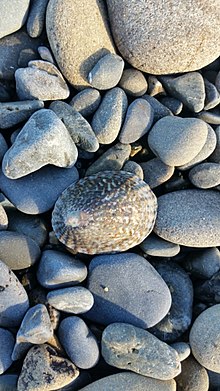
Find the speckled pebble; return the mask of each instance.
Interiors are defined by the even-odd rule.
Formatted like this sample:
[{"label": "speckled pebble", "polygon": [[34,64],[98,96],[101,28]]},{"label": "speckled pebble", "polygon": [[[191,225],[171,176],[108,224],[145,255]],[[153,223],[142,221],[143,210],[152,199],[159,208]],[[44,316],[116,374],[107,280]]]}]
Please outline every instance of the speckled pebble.
[{"label": "speckled pebble", "polygon": [[147,92],[148,85],[147,81],[142,72],[138,70],[133,68],[128,68],[130,69],[124,69],[121,79],[119,83],[119,87],[121,87],[126,93],[127,94],[131,96],[138,97],[143,95]]},{"label": "speckled pebble", "polygon": [[204,189],[208,189],[220,185],[220,164],[216,163],[208,162],[204,163],[199,164],[191,169],[189,173],[189,178],[193,185],[199,188]]},{"label": "speckled pebble", "polygon": [[31,101],[25,100],[27,101],[9,102],[0,103],[0,128],[3,129],[9,128],[22,122],[26,120],[36,111],[43,108],[45,103],[39,100],[29,100]]},{"label": "speckled pebble", "polygon": [[220,252],[218,248],[212,247],[214,248],[203,249],[205,250],[194,251],[188,254],[185,260],[183,265],[187,272],[191,274],[194,277],[196,277],[200,279],[208,279],[212,277],[216,273],[220,271]]},{"label": "speckled pebble", "polygon": [[69,105],[70,105],[83,116],[86,117],[92,115],[97,109],[101,101],[101,96],[99,91],[93,88],[85,88],[84,90],[76,94],[69,103]]},{"label": "speckled pebble", "polygon": [[123,167],[124,172],[125,171],[127,171],[133,173],[139,177],[143,180],[144,179],[144,175],[143,170],[141,166],[142,165],[140,165],[134,161],[130,160],[127,160]]},{"label": "speckled pebble", "polygon": [[183,342],[176,342],[170,345],[170,346],[177,351],[180,361],[181,362],[183,361],[190,355],[191,351],[189,343]]},{"label": "speckled pebble", "polygon": [[175,379],[177,383],[178,391],[208,391],[209,389],[209,381],[208,374],[205,368],[198,363],[192,356],[191,356],[182,362],[182,371]]},{"label": "speckled pebble", "polygon": [[180,252],[180,246],[178,245],[164,240],[152,233],[140,244],[140,245],[141,250],[146,254],[155,257],[172,257],[176,255]]},{"label": "speckled pebble", "polygon": [[[15,341],[13,334],[9,331],[3,328],[0,328],[0,343],[1,347],[0,352],[0,375],[2,374],[11,366],[12,362],[11,356]],[[0,388],[1,390],[1,385]]]},{"label": "speckled pebble", "polygon": [[94,303],[94,298],[90,291],[83,287],[79,286],[77,287],[72,287],[55,290],[52,291],[47,294],[47,299],[50,305],[59,310],[65,312],[75,314],[81,314],[89,311],[92,307]]},{"label": "speckled pebble", "polygon": [[29,13],[27,21],[27,31],[30,37],[35,38],[40,36],[42,32],[43,31],[45,18],[46,8],[49,0],[35,0],[35,1],[31,3],[31,7]]},{"label": "speckled pebble", "polygon": [[171,178],[174,172],[174,167],[168,165],[164,163],[158,158],[154,158],[146,162],[140,163],[141,166],[143,170],[144,175],[144,179],[149,185],[151,189],[155,188],[159,186]]},{"label": "speckled pebble", "polygon": [[100,90],[106,90],[115,87],[118,83],[121,78],[124,66],[124,62],[122,57],[113,53],[109,53],[99,59],[88,75],[88,81],[91,86]]}]

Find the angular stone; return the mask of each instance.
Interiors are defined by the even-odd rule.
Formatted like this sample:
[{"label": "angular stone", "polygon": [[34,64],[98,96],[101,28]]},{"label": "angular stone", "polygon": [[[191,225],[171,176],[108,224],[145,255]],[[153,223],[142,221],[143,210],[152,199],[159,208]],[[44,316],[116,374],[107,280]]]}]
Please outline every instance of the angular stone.
[{"label": "angular stone", "polygon": [[44,26],[45,17],[46,9],[48,2],[48,0],[35,0],[35,2],[32,2],[27,21],[27,31],[30,37],[32,38],[36,38],[40,36],[43,30]]},{"label": "angular stone", "polygon": [[144,179],[145,181],[152,189],[158,186],[159,186],[171,178],[174,172],[175,168],[164,163],[158,158],[154,158],[146,162],[144,162],[140,164],[143,170],[144,175]]},{"label": "angular stone", "polygon": [[0,38],[1,38],[10,34],[18,30],[23,26],[25,22],[27,17],[30,0],[11,0],[9,4],[7,0],[1,0],[0,3],[1,14],[0,15]]},{"label": "angular stone", "polygon": [[14,102],[0,103],[0,128],[3,129],[9,128],[22,122],[26,120],[36,111],[43,108],[44,106],[44,102],[35,100],[31,100],[33,101],[22,101]]},{"label": "angular stone", "polygon": [[206,162],[208,163],[203,163],[199,164],[190,170],[189,174],[189,178],[193,185],[199,188],[204,189],[208,189],[220,185],[220,164],[218,163]]},{"label": "angular stone", "polygon": [[81,314],[89,311],[92,307],[94,303],[94,299],[93,296],[89,290],[81,286],[73,287],[60,289],[51,291],[47,295],[47,299],[50,305],[59,310],[65,312],[75,314]]},{"label": "angular stone", "polygon": [[119,83],[119,87],[121,87],[127,94],[132,96],[137,97],[144,95],[146,93],[148,86],[147,80],[145,78],[142,72],[136,69],[132,68],[128,69],[124,69],[122,76]]},{"label": "angular stone", "polygon": [[[0,339],[1,343],[0,356],[0,375],[2,374],[11,366],[12,362],[11,356],[15,341],[14,338],[13,334],[9,331],[5,329],[1,328],[0,329]],[[1,390],[1,385],[0,388]]]},{"label": "angular stone", "polygon": [[71,106],[83,116],[86,117],[93,114],[95,112],[99,105],[101,101],[101,96],[99,91],[93,88],[85,88],[84,90],[75,95],[69,103],[70,107]]},{"label": "angular stone", "polygon": [[88,81],[91,86],[100,90],[106,90],[115,87],[118,83],[121,78],[124,66],[123,58],[113,53],[109,53],[102,57],[91,70],[88,75]]},{"label": "angular stone", "polygon": [[156,257],[172,257],[176,255],[180,252],[180,246],[176,244],[166,241],[157,236],[152,233],[140,244],[140,247],[145,254]]},{"label": "angular stone", "polygon": [[208,374],[205,368],[200,365],[193,357],[188,357],[187,359],[182,362],[182,369],[181,374],[179,374],[176,378],[177,385],[179,391],[186,391],[187,389],[191,391],[208,391],[209,389],[209,379]]}]

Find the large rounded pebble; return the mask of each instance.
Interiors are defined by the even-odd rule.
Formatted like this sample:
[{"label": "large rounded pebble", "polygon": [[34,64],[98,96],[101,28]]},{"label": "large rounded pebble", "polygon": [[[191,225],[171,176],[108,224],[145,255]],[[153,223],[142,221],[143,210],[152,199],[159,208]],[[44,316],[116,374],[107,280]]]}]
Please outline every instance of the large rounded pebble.
[{"label": "large rounded pebble", "polygon": [[10,34],[18,30],[23,26],[25,22],[27,17],[30,0],[10,0],[9,4],[7,0],[1,0],[0,3],[1,14],[0,15],[0,38],[1,38]]},{"label": "large rounded pebble", "polygon": [[154,125],[149,134],[148,139],[149,146],[154,153],[166,164],[170,166],[180,166],[189,162],[200,152],[206,141],[208,133],[208,128],[204,121],[193,118],[167,117],[161,119]]},{"label": "large rounded pebble", "polygon": [[113,53],[109,53],[104,56],[100,59],[89,73],[88,76],[88,81],[91,86],[100,90],[106,90],[115,87],[118,83],[121,78],[124,66],[123,58]]},{"label": "large rounded pebble", "polygon": [[91,368],[96,365],[99,359],[99,350],[97,342],[95,337],[88,328],[86,324],[83,320],[76,316],[71,316],[61,321],[59,328],[59,337],[60,341],[64,348],[67,354],[70,358],[79,368],[83,369],[87,369]]},{"label": "large rounded pebble", "polygon": [[164,239],[180,245],[195,247],[214,247],[220,245],[220,207],[219,203],[220,199],[220,194],[216,191],[194,190],[184,190],[168,193],[158,198],[158,212],[154,230],[157,235]]},{"label": "large rounded pebble", "polygon": [[193,357],[189,357],[181,363],[182,367],[182,370],[180,374],[175,379],[177,383],[178,391],[208,391],[209,389],[209,380],[208,375],[206,369],[199,364]]},{"label": "large rounded pebble", "polygon": [[206,79],[204,79],[206,96],[204,110],[209,110],[217,106],[220,102],[220,95],[217,89],[214,84],[213,84],[209,81]]},{"label": "large rounded pebble", "polygon": [[20,100],[26,100],[37,99],[45,101],[50,100],[66,99],[69,95],[69,89],[62,75],[56,66],[52,63],[41,60],[36,60],[34,61],[30,61],[27,68],[20,68],[15,71],[16,89],[17,94]]},{"label": "large rounded pebble", "polygon": [[136,69],[132,68],[128,69],[124,69],[121,79],[119,83],[119,87],[121,87],[127,94],[132,96],[137,97],[144,95],[146,93],[148,86],[148,84],[142,72]]},{"label": "large rounded pebble", "polygon": [[40,260],[37,272],[37,278],[41,285],[46,288],[51,289],[61,288],[78,284],[84,280],[87,276],[87,269],[85,265],[79,260],[73,256],[58,251],[50,250],[46,250],[42,252],[42,256]]},{"label": "large rounded pebble", "polygon": [[69,103],[69,105],[70,105],[83,116],[86,117],[93,114],[97,109],[101,101],[101,96],[99,91],[93,88],[85,88],[84,90],[75,95]]},{"label": "large rounded pebble", "polygon": [[74,182],[78,180],[79,176],[77,169],[74,167],[68,169],[55,167],[56,166],[48,166],[39,170],[34,173],[16,180],[7,178],[0,169],[0,184],[1,190],[12,203],[22,212],[28,214],[38,214],[43,213],[51,209],[58,197],[64,189]]},{"label": "large rounded pebble", "polygon": [[166,164],[162,162],[159,158],[154,158],[146,162],[144,162],[140,164],[143,170],[144,175],[144,179],[149,185],[152,189],[158,186],[159,186],[171,178],[174,172],[174,167]]},{"label": "large rounded pebble", "polygon": [[79,89],[89,86],[87,79],[88,74],[96,63],[101,58],[106,54],[110,52],[114,53],[114,49],[108,25],[106,11],[102,2],[97,3],[97,0],[91,0],[88,2],[85,0],[77,0],[73,3],[68,0],[50,0],[48,4],[46,18],[46,24],[47,34],[50,45],[59,67],[62,73],[69,82],[75,87]]},{"label": "large rounded pebble", "polygon": [[129,160],[129,161],[126,162],[123,167],[123,170],[126,171],[133,173],[139,177],[143,180],[144,179],[144,175],[142,167],[137,163],[134,161]]},{"label": "large rounded pebble", "polygon": [[138,140],[142,137],[148,132],[152,125],[154,116],[154,112],[151,105],[147,101],[143,99],[135,99],[129,106],[126,115],[123,126],[120,132],[119,137],[120,142],[127,144],[132,143]]},{"label": "large rounded pebble", "polygon": [[207,189],[220,185],[220,164],[216,163],[209,162],[205,163],[202,163],[191,169],[189,173],[189,178],[193,185],[199,188],[203,189]]},{"label": "large rounded pebble", "polygon": [[[0,352],[0,374],[4,373],[7,369],[11,366],[12,362],[11,356],[15,341],[14,338],[13,334],[7,330],[2,328],[0,328],[0,343],[1,347]],[[1,390],[1,385],[0,388]]]},{"label": "large rounded pebble", "polygon": [[214,274],[220,271],[220,251],[216,248],[212,247],[214,248],[209,248],[204,250],[196,251],[197,252],[194,251],[188,255],[187,256],[185,260],[183,265],[187,272],[191,274],[191,275],[200,279],[208,279],[214,276]]},{"label": "large rounded pebble", "polygon": [[148,328],[158,323],[169,311],[171,304],[171,297],[169,289],[160,276],[147,260],[137,254],[128,253],[124,254],[104,255],[94,258],[90,264],[88,282],[88,288],[94,296],[94,307],[85,315],[91,320],[106,325],[115,322],[125,322],[130,323],[138,327]]},{"label": "large rounded pebble", "polygon": [[49,304],[55,308],[61,311],[74,314],[81,314],[89,311],[92,307],[94,303],[94,299],[93,296],[89,290],[85,288],[80,286],[80,287],[65,288],[52,291],[48,293],[47,298]]},{"label": "large rounded pebble", "polygon": [[164,105],[155,98],[152,96],[146,94],[141,97],[146,100],[152,107],[154,111],[154,122],[156,122],[160,119],[167,116],[173,116],[173,114],[171,110],[166,106]]},{"label": "large rounded pebble", "polygon": [[0,230],[6,230],[8,227],[8,217],[3,206],[0,203]]},{"label": "large rounded pebble", "polygon": [[197,118],[202,120],[208,123],[208,124],[219,125],[220,125],[220,111],[216,109],[212,110],[214,111],[201,111],[201,112],[197,114]]},{"label": "large rounded pebble", "polygon": [[176,385],[175,380],[162,381],[160,380],[154,379],[129,372],[122,372],[124,373],[119,373],[109,376],[103,378],[96,381],[79,390],[82,391],[120,391],[124,390],[135,391],[176,391]]},{"label": "large rounded pebble", "polygon": [[5,374],[0,376],[0,391],[17,391],[17,385],[18,375],[16,374]]},{"label": "large rounded pebble", "polygon": [[157,236],[152,233],[140,244],[140,247],[145,254],[156,257],[172,257],[176,255],[180,252],[180,246],[176,244],[166,241]]},{"label": "large rounded pebble", "polygon": [[213,152],[209,158],[210,161],[216,163],[220,163],[220,126],[218,126],[215,128],[216,142],[216,146]]},{"label": "large rounded pebble", "polygon": [[140,374],[161,380],[171,380],[181,372],[181,366],[177,352],[172,348],[155,337],[147,331],[126,323],[112,323],[103,331],[101,344],[102,348],[102,355],[107,363],[112,366],[122,369],[126,369]]},{"label": "large rounded pebble", "polygon": [[190,333],[189,337],[189,341],[191,346],[192,352],[195,358],[200,364],[206,368],[215,372],[220,373],[220,347],[218,341],[218,337],[220,333],[220,324],[219,320],[220,314],[220,304],[211,307],[202,312],[196,319],[193,324]]},{"label": "large rounded pebble", "polygon": [[25,290],[12,271],[1,261],[0,262],[0,310],[0,326],[5,327],[15,327],[19,325],[24,315],[29,307],[29,303],[27,294]]},{"label": "large rounded pebble", "polygon": [[48,0],[35,0],[35,2],[33,2],[32,1],[30,10],[27,21],[27,31],[30,37],[33,38],[39,37],[43,31],[45,18],[46,9],[48,2]]},{"label": "large rounded pebble", "polygon": [[36,346],[30,349],[24,360],[21,372],[18,380],[17,387],[17,391],[33,391],[37,390],[42,391],[46,390],[48,391],[60,388],[70,383],[73,379],[78,377],[79,371],[72,362],[67,359],[58,356],[56,350],[49,346],[50,345],[42,345]]},{"label": "large rounded pebble", "polygon": [[40,248],[34,240],[27,236],[11,231],[2,231],[0,234],[0,258],[10,269],[14,270],[18,270],[26,268],[31,266],[39,259],[40,255]]},{"label": "large rounded pebble", "polygon": [[[33,114],[17,136],[14,143],[4,156],[2,164],[3,173],[10,179],[17,179],[36,171],[46,165],[51,164],[61,167],[69,167],[73,166],[77,159],[78,155],[77,149],[70,136],[69,132],[62,122],[52,110],[42,109]],[[54,143],[50,143],[52,139]]]},{"label": "large rounded pebble", "polygon": [[181,362],[183,361],[190,355],[191,351],[189,343],[183,342],[176,342],[170,345],[170,346],[177,351],[179,358]]},{"label": "large rounded pebble", "polygon": [[44,106],[44,102],[35,100],[30,100],[32,101],[22,101],[14,102],[0,103],[0,128],[3,129],[9,128],[22,122],[26,120],[36,111],[43,108]]},{"label": "large rounded pebble", "polygon": [[105,93],[103,98],[98,108],[93,117],[92,122],[92,127],[97,137],[98,141],[102,144],[111,144],[117,137],[119,133],[122,123],[124,119],[127,108],[128,102],[127,97],[124,91],[120,87],[116,87]]}]

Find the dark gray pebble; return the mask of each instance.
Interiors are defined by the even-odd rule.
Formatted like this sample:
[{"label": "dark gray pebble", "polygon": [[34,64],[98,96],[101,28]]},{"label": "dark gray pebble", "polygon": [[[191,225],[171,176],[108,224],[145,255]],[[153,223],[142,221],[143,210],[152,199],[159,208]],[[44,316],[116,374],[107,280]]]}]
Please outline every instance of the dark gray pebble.
[{"label": "dark gray pebble", "polygon": [[187,391],[185,390],[194,391],[208,391],[209,389],[209,380],[208,375],[206,369],[202,366],[191,356],[185,360],[181,363],[182,369],[181,374],[178,375],[175,379],[177,383],[178,391]]},{"label": "dark gray pebble", "polygon": [[220,271],[220,253],[218,249],[219,248],[212,247],[214,248],[203,249],[205,250],[194,251],[188,254],[185,261],[184,262],[183,266],[187,272],[191,274],[193,276],[202,279],[207,279],[211,278],[214,274]]},{"label": "dark gray pebble", "polygon": [[158,121],[160,119],[167,116],[173,116],[173,114],[171,110],[167,107],[161,103],[155,98],[152,96],[147,95],[143,95],[142,98],[146,100],[152,107],[154,111],[154,123]]},{"label": "dark gray pebble", "polygon": [[39,100],[25,100],[27,101],[9,102],[5,103],[0,103],[0,128],[3,129],[9,128],[22,122],[26,120],[36,111],[43,108],[44,106],[44,102]]},{"label": "dark gray pebble", "polygon": [[[12,362],[11,356],[13,348],[14,348],[15,340],[13,334],[9,331],[5,329],[1,328],[0,329],[0,341],[1,345],[0,354],[0,374],[2,374],[11,366]],[[1,387],[0,385],[0,389],[1,391]]]},{"label": "dark gray pebble", "polygon": [[0,376],[0,391],[17,391],[17,387],[18,375],[16,374],[5,374]]},{"label": "dark gray pebble", "polygon": [[132,96],[137,97],[144,95],[146,93],[148,86],[146,78],[145,78],[143,73],[139,70],[132,68],[124,69],[121,79],[119,83],[119,87],[121,87],[127,94]]},{"label": "dark gray pebble", "polygon": [[183,104],[179,99],[168,96],[165,96],[160,99],[160,102],[171,110],[174,115],[176,115],[180,114],[183,108]]},{"label": "dark gray pebble", "polygon": [[170,166],[164,163],[158,158],[154,158],[146,162],[140,163],[141,166],[143,170],[144,175],[144,179],[145,181],[152,189],[158,186],[159,186],[171,178],[174,172],[174,166]]}]

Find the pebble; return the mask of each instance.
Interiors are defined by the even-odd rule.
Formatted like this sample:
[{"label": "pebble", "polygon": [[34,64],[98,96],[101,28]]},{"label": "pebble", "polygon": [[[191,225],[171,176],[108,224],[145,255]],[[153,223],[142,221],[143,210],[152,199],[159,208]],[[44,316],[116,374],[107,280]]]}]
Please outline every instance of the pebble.
[{"label": "pebble", "polygon": [[154,75],[149,75],[148,80],[148,89],[147,91],[149,95],[153,97],[154,96],[160,94],[165,94],[165,91],[163,86],[156,76]]},{"label": "pebble", "polygon": [[0,102],[7,102],[11,100],[11,85],[5,81],[0,81]]},{"label": "pebble", "polygon": [[93,175],[101,171],[105,171],[107,170],[111,171],[116,170],[118,171],[121,170],[125,163],[129,158],[131,151],[131,146],[128,144],[117,143],[112,147],[110,148],[105,152],[94,162],[90,165],[86,172],[86,176]]},{"label": "pebble", "polygon": [[173,114],[171,110],[167,107],[158,101],[155,97],[148,95],[144,95],[143,94],[142,99],[145,99],[152,107],[154,111],[154,123],[156,122],[160,119],[167,116],[173,116]]},{"label": "pebble", "polygon": [[88,121],[77,111],[72,107],[66,103],[61,101],[56,101],[58,102],[54,102],[50,105],[50,109],[54,111],[57,116],[62,120],[66,127],[73,141],[77,146],[86,151],[91,152],[96,152],[99,148],[99,143]]},{"label": "pebble", "polygon": [[216,109],[212,110],[214,111],[201,111],[201,112],[197,114],[197,118],[202,120],[208,123],[208,124],[219,125],[220,125],[220,111]]},{"label": "pebble", "polygon": [[78,367],[82,369],[88,369],[94,367],[97,363],[99,359],[99,349],[97,341],[95,337],[91,332],[84,321],[80,318],[76,316],[71,316],[61,321],[58,332],[60,341],[64,348],[67,354],[74,363]]},{"label": "pebble", "polygon": [[180,251],[180,246],[177,244],[172,243],[162,239],[154,234],[152,232],[140,245],[141,250],[146,254],[155,257],[173,257],[179,253]]},{"label": "pebble", "polygon": [[192,326],[190,331],[189,340],[191,347],[193,355],[198,362],[207,369],[216,372],[220,373],[220,349],[218,341],[218,336],[220,332],[220,325],[219,321],[220,311],[220,303],[209,308],[204,311],[197,317]]},{"label": "pebble", "polygon": [[121,78],[123,72],[124,66],[124,62],[122,57],[113,53],[109,53],[99,59],[88,75],[88,81],[91,86],[100,90],[105,90],[110,89],[116,86]]},{"label": "pebble", "polygon": [[11,0],[9,4],[7,0],[1,0],[0,3],[1,14],[0,17],[0,38],[2,38],[8,35],[13,33],[18,30],[23,26],[25,22],[27,17],[30,0]]},{"label": "pebble", "polygon": [[12,271],[0,260],[0,306],[1,310],[0,315],[0,327],[15,327],[19,325],[24,315],[29,307],[29,302],[27,294],[25,290]]},{"label": "pebble", "polygon": [[46,25],[47,35],[50,45],[59,67],[64,76],[75,88],[80,89],[89,86],[87,79],[88,74],[100,58],[109,53],[115,52],[108,24],[106,11],[103,4],[94,0],[88,2],[85,0],[76,0],[73,5],[69,0],[50,0],[48,4],[46,16]]},{"label": "pebble", "polygon": [[181,362],[185,360],[190,355],[191,351],[189,343],[183,342],[176,342],[170,345],[170,346],[177,351],[180,361]]},{"label": "pebble", "polygon": [[200,279],[209,279],[214,276],[214,274],[220,271],[220,253],[218,249],[219,248],[212,247],[214,248],[208,248],[203,250],[195,251],[189,254],[184,262],[183,266],[186,270],[189,273],[194,277],[196,277]]},{"label": "pebble", "polygon": [[209,110],[219,105],[220,101],[220,96],[218,91],[214,84],[209,81],[210,80],[204,79],[205,87],[205,93],[206,93],[205,97],[205,101],[204,110]]},{"label": "pebble", "polygon": [[74,167],[68,169],[55,167],[56,166],[46,166],[34,173],[16,180],[7,178],[0,169],[0,176],[1,190],[5,195],[15,206],[18,210],[24,213],[33,215],[43,213],[49,211],[53,206],[58,197],[67,186],[78,180],[79,176],[77,169]]},{"label": "pebble", "polygon": [[193,286],[191,281],[189,277],[185,271],[181,267],[176,264],[171,262],[169,263],[160,261],[156,261],[154,266],[157,271],[163,279],[169,288],[172,298],[172,302],[171,307],[168,314],[157,324],[152,328],[148,330],[161,340],[167,343],[174,342],[186,331],[187,331],[191,323],[192,319],[193,291]]},{"label": "pebble", "polygon": [[181,372],[181,366],[178,354],[175,350],[155,337],[147,331],[127,323],[113,323],[105,328],[103,332],[101,344],[102,348],[102,355],[107,363],[118,368],[132,371],[142,375],[151,377],[160,380],[171,380]]},{"label": "pebble", "polygon": [[203,303],[207,303],[209,305],[219,304],[220,302],[219,279],[220,281],[220,273],[219,271],[213,275],[210,279],[203,281],[198,281],[195,287],[195,295],[196,299],[203,302]]},{"label": "pebble", "polygon": [[189,178],[193,185],[199,188],[204,189],[208,189],[220,185],[220,164],[218,163],[206,162],[207,163],[203,163],[199,164],[191,169],[189,173]]},{"label": "pebble", "polygon": [[208,375],[206,369],[199,364],[194,358],[190,356],[185,360],[181,363],[182,369],[181,373],[176,377],[177,386],[179,391],[208,391],[209,389],[209,380]]},{"label": "pebble", "polygon": [[[14,338],[13,334],[9,331],[3,328],[0,328],[0,341],[1,345],[0,354],[0,374],[2,374],[11,366],[12,362],[11,356],[15,341]],[[0,388],[1,390],[1,385]]]},{"label": "pebble", "polygon": [[192,72],[176,77],[168,76],[164,76],[160,77],[160,80],[167,91],[171,95],[178,99],[190,110],[195,113],[199,112],[204,109],[205,95],[205,86],[204,81],[202,75],[198,72]]},{"label": "pebble", "polygon": [[115,322],[121,322],[130,323],[137,327],[148,328],[158,323],[169,311],[171,304],[171,297],[169,289],[161,277],[146,259],[134,253],[128,253],[124,254],[102,255],[94,258],[90,264],[87,287],[94,296],[94,305],[90,311],[85,316],[91,320],[106,325]]},{"label": "pebble", "polygon": [[2,134],[0,132],[0,161],[1,161],[4,155],[8,149],[8,146]]},{"label": "pebble", "polygon": [[70,107],[71,106],[83,116],[86,117],[92,115],[97,109],[101,101],[101,96],[99,91],[93,88],[85,88],[85,89],[75,95],[69,103]]},{"label": "pebble", "polygon": [[17,387],[17,391],[47,390],[51,390],[58,389],[72,382],[74,378],[78,378],[79,372],[75,365],[72,362],[65,358],[58,356],[56,350],[46,344],[36,346],[30,349],[25,358],[23,364],[21,372],[18,380]]},{"label": "pebble", "polygon": [[[69,167],[73,166],[77,159],[78,154],[77,149],[70,136],[66,127],[53,111],[48,109],[42,109],[33,114],[29,120],[26,123],[16,138],[14,143],[4,156],[2,164],[2,168],[4,175],[11,179],[18,179],[34,172],[46,165],[51,164],[61,167]],[[51,144],[51,140],[53,140],[53,144]]]},{"label": "pebble", "polygon": [[86,279],[87,275],[87,268],[84,263],[79,260],[72,255],[53,250],[43,250],[41,258],[38,267],[37,274],[37,278],[40,284],[44,287],[48,289],[53,289],[66,287],[71,286],[78,284]]},{"label": "pebble", "polygon": [[123,390],[136,391],[176,391],[176,385],[175,380],[171,380],[163,381],[151,378],[134,373],[130,372],[123,372],[104,377],[96,381],[79,390],[81,391],[102,391],[106,390],[111,391],[119,391]]},{"label": "pebble", "polygon": [[37,60],[28,62],[28,67],[24,68],[20,68],[15,71],[16,89],[17,94],[20,100],[28,100],[36,99],[45,101],[50,100],[55,100],[64,99],[68,98],[70,92],[68,87],[62,75],[58,69],[55,65],[49,62],[41,60]]},{"label": "pebble", "polygon": [[119,87],[121,87],[126,93],[127,94],[134,97],[139,97],[145,94],[147,90],[148,86],[148,85],[147,81],[142,72],[138,70],[133,68],[128,68],[130,69],[124,69],[122,75],[122,76],[119,82]]},{"label": "pebble", "polygon": [[40,36],[43,30],[47,4],[48,4],[48,0],[35,0],[34,4],[32,1],[27,21],[27,31],[30,37],[32,38],[36,38]]},{"label": "pebble", "polygon": [[6,129],[14,126],[26,120],[36,111],[43,108],[44,106],[44,102],[35,100],[31,100],[33,101],[28,101],[8,102],[0,103],[0,128],[2,129]]},{"label": "pebble", "polygon": [[47,299],[50,305],[59,310],[65,312],[73,314],[81,314],[89,311],[92,307],[94,303],[94,299],[93,296],[89,290],[81,286],[73,287],[60,289],[49,292],[47,296]]},{"label": "pebble", "polygon": [[158,158],[154,158],[140,164],[143,170],[144,175],[144,179],[152,189],[157,187],[169,180],[172,176],[174,172],[174,167],[168,165],[164,163]]},{"label": "pebble", "polygon": [[189,0],[180,4],[177,0],[173,1],[167,1],[162,8],[157,2],[150,0],[149,2],[133,0],[132,3],[128,0],[122,3],[115,0],[107,0],[108,11],[111,29],[116,45],[123,58],[127,61],[134,67],[151,74],[168,74],[193,71],[201,68],[210,63],[218,57],[220,50],[220,45],[216,43],[216,37],[219,31],[219,25],[218,23],[220,15],[218,7],[219,3],[218,0],[214,0],[212,4],[207,4],[206,0],[202,0],[199,8],[197,2],[193,3]]},{"label": "pebble", "polygon": [[216,144],[215,148],[213,152],[209,158],[210,161],[216,163],[220,163],[220,126],[217,126],[215,129],[216,140]]},{"label": "pebble", "polygon": [[209,381],[210,391],[220,391],[220,373],[218,373],[211,371],[208,370],[207,373],[208,371]]},{"label": "pebble", "polygon": [[123,171],[127,171],[132,173],[136,175],[142,179],[142,180],[144,179],[144,175],[143,170],[141,166],[142,165],[140,165],[134,161],[129,160],[127,161],[126,161],[123,167]]},{"label": "pebble", "polygon": [[127,96],[123,90],[120,87],[116,87],[106,92],[101,102],[92,119],[91,125],[95,133],[98,140],[101,144],[111,144],[117,137],[121,128],[122,123],[124,119],[128,104]]},{"label": "pebble", "polygon": [[132,143],[138,140],[146,134],[152,126],[154,117],[154,112],[151,105],[147,101],[143,99],[139,98],[134,100],[128,107],[124,123],[120,132],[119,137],[119,142],[126,144]]},{"label": "pebble", "polygon": [[17,391],[17,385],[18,375],[16,374],[5,374],[0,376],[0,391]]},{"label": "pebble", "polygon": [[8,217],[3,206],[0,203],[0,231],[5,230],[7,230],[8,226]]},{"label": "pebble", "polygon": [[218,71],[215,81],[215,85],[219,93],[220,91],[220,71],[218,67]]},{"label": "pebble", "polygon": [[218,222],[220,218],[219,199],[219,192],[210,190],[211,191],[193,189],[191,190],[184,190],[172,192],[159,197],[158,200],[158,212],[154,230],[157,235],[164,239],[174,243],[190,247],[215,247],[220,245],[220,239],[219,235],[220,229]]},{"label": "pebble", "polygon": [[164,163],[170,166],[180,166],[189,162],[200,152],[206,141],[208,133],[208,128],[205,122],[194,118],[166,117],[158,121],[151,130],[148,137],[148,144],[151,149]]},{"label": "pebble", "polygon": [[183,108],[183,103],[178,99],[169,96],[165,96],[161,98],[160,102],[170,109],[174,115],[176,115],[180,114]]},{"label": "pebble", "polygon": [[54,60],[51,52],[48,47],[44,46],[39,46],[38,48],[38,52],[42,60],[44,60],[53,64],[54,64]]}]

